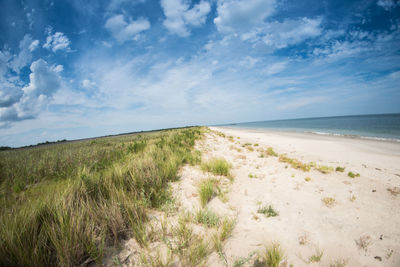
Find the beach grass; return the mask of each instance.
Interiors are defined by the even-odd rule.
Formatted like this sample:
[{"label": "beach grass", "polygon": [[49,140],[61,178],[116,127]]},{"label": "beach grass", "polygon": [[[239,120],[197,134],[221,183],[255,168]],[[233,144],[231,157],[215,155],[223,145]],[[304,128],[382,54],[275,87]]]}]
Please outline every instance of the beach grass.
[{"label": "beach grass", "polygon": [[[148,243],[148,233],[146,226],[148,209],[159,209],[166,202],[172,199],[167,183],[178,180],[178,168],[184,164],[197,164],[200,160],[199,153],[193,152],[194,142],[202,137],[202,128],[187,128],[147,133],[112,137],[4,151],[0,152],[0,241],[0,266],[74,266],[95,262],[100,265],[104,254],[104,249],[109,246],[118,246],[125,238],[134,237],[140,245],[145,247]],[[193,254],[202,254],[202,251],[193,251]]]},{"label": "beach grass", "polygon": [[225,159],[221,158],[213,158],[209,160],[208,161],[201,164],[201,169],[204,171],[213,173],[215,175],[229,176],[229,172],[231,168],[232,167],[230,163],[228,163]]}]

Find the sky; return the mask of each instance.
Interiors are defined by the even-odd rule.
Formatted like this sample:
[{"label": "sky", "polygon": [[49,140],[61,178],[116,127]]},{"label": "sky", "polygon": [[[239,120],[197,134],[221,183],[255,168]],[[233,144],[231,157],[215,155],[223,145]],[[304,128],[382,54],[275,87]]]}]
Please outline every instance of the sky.
[{"label": "sky", "polygon": [[293,118],[400,112],[400,2],[393,0],[302,0],[113,0],[109,1],[87,0],[0,0],[0,146],[20,146],[64,139],[74,139],[154,129],[192,125],[209,125],[235,122],[258,121]]}]

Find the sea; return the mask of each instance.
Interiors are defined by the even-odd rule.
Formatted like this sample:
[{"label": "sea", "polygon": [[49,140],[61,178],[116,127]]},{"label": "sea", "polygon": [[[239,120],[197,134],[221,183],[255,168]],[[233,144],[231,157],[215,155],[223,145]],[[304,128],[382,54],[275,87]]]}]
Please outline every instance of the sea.
[{"label": "sea", "polygon": [[320,135],[346,136],[356,138],[374,139],[390,141],[400,142],[400,114],[378,114],[374,115],[357,115],[347,116],[325,117],[290,119],[252,122],[236,123],[220,125],[221,126],[263,130],[267,130],[291,132],[312,133]]}]

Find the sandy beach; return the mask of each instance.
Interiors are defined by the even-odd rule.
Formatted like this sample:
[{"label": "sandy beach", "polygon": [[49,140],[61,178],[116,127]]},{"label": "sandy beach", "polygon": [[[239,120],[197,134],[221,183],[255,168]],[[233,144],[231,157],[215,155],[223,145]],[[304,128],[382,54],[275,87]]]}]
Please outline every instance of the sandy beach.
[{"label": "sandy beach", "polygon": [[[246,257],[252,252],[271,242],[278,242],[285,252],[288,263],[294,266],[305,266],[310,264],[310,256],[323,253],[320,261],[315,265],[328,266],[334,263],[345,262],[347,266],[400,266],[400,147],[399,143],[292,133],[278,133],[213,127],[212,129],[224,134],[226,138],[219,136],[207,137],[204,146],[210,151],[208,157],[224,157],[232,163],[235,180],[231,187],[229,201],[225,204],[237,212],[237,224],[233,234],[225,246],[225,251],[228,261],[232,263],[238,257]],[[344,172],[333,172],[326,174],[314,169],[309,172],[304,172],[279,161],[277,157],[260,158],[257,149],[271,147],[280,155],[286,154],[303,162],[314,162],[318,165],[346,167]],[[257,208],[260,203],[268,203],[279,211],[279,216],[267,218],[257,213]],[[325,197],[334,199],[334,203],[328,206],[322,201]],[[352,179],[346,174],[350,171],[361,175]],[[254,151],[244,148],[242,144],[252,144]],[[211,257],[208,264],[218,266]],[[217,210],[221,203],[211,203]]]},{"label": "sandy beach", "polygon": [[[283,260],[279,266],[400,266],[400,143],[308,134],[268,132],[217,127],[210,127],[204,138],[196,143],[195,148],[202,152],[202,161],[206,162],[213,158],[224,158],[232,165],[231,177],[219,176],[206,172],[198,165],[185,165],[180,171],[180,179],[172,184],[179,211],[169,214],[155,213],[152,221],[156,224],[168,221],[172,228],[177,226],[182,214],[194,214],[202,209],[198,190],[200,182],[209,179],[215,179],[219,181],[220,192],[204,208],[216,213],[218,216],[234,218],[236,223],[231,235],[224,241],[220,252],[211,252],[204,261],[205,266],[254,266],[258,256],[271,244],[279,245],[284,254]],[[134,265],[138,262],[139,246],[132,240],[126,244],[119,258],[126,259],[133,254],[126,263]],[[192,219],[187,222],[212,248],[212,228],[201,227]],[[149,245],[147,253],[154,254],[157,250],[166,257],[166,245],[158,241]],[[283,162],[285,158],[295,160],[309,167],[309,171],[296,168],[289,161]],[[277,213],[270,216],[262,211],[262,207],[270,207]],[[176,260],[173,265],[184,266]],[[353,173],[355,177],[349,177],[349,172]],[[345,168],[341,172],[337,167]]]}]

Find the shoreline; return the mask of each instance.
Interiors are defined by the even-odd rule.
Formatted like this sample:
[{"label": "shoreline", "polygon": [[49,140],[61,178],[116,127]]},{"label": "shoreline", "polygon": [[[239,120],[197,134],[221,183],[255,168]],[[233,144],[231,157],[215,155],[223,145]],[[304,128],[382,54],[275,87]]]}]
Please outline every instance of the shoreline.
[{"label": "shoreline", "polygon": [[303,135],[314,136],[318,137],[319,136],[323,136],[337,138],[341,138],[353,140],[366,140],[383,142],[396,143],[400,143],[400,139],[395,138],[391,138],[371,136],[355,135],[347,134],[333,133],[314,131],[297,131],[283,130],[263,128],[240,127],[228,126],[209,126],[207,127],[216,128],[227,129],[238,130],[249,131],[270,133],[283,134]]}]

